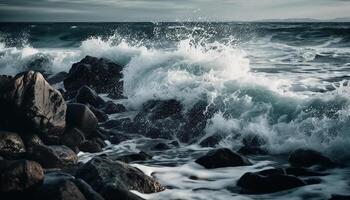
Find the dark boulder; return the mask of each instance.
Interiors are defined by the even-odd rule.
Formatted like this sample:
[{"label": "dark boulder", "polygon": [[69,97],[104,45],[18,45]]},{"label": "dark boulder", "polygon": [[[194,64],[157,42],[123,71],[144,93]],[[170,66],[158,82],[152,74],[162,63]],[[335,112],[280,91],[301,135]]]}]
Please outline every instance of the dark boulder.
[{"label": "dark boulder", "polygon": [[14,159],[22,157],[26,150],[25,151],[25,147],[21,138],[17,133],[8,132],[4,131],[0,131],[0,156],[2,156],[8,159]]},{"label": "dark boulder", "polygon": [[42,200],[49,200],[47,199],[54,200],[86,200],[85,196],[73,182],[73,178],[68,176],[68,177],[63,176],[61,177],[54,175],[45,175],[44,182],[42,186],[35,192],[33,199]]},{"label": "dark boulder", "polygon": [[216,135],[212,135],[205,138],[199,142],[199,145],[203,147],[213,147],[219,144],[219,143],[222,139],[222,137],[218,135],[214,134]]},{"label": "dark boulder", "polygon": [[104,198],[109,199],[117,198],[118,194],[119,195],[124,198],[120,199],[127,200],[127,195],[135,196],[130,193],[129,194],[129,190],[135,190],[142,193],[150,193],[162,191],[164,188],[156,181],[152,178],[144,174],[138,169],[122,162],[118,161],[112,161],[108,159],[99,157],[94,157],[88,162],[83,165],[77,172],[76,177],[80,178],[86,181],[93,189],[101,194]]},{"label": "dark boulder", "polygon": [[332,160],[327,157],[323,155],[319,152],[313,150],[307,149],[298,149],[296,150],[290,154],[289,158],[289,162],[292,166],[299,167],[310,167],[315,165],[319,165],[325,167],[331,167],[335,166],[335,164]]},{"label": "dark boulder", "polygon": [[350,195],[343,195],[333,194],[329,200],[350,200]]},{"label": "dark boulder", "polygon": [[87,86],[82,86],[78,91],[76,98],[76,102],[79,103],[83,104],[88,105],[88,104],[93,106],[94,107],[99,108],[105,105],[105,101],[93,90]]},{"label": "dark boulder", "polygon": [[151,138],[159,138],[172,139],[174,135],[178,134],[181,130],[181,124],[183,124],[184,120],[182,113],[183,106],[179,101],[172,99],[168,100],[151,100],[145,103],[140,111],[134,119],[134,126],[137,127],[137,131],[141,134]]},{"label": "dark boulder", "polygon": [[48,77],[47,80],[48,83],[52,85],[55,84],[62,82],[66,77],[69,74],[66,72],[60,72],[58,73]]},{"label": "dark boulder", "polygon": [[218,168],[225,167],[229,167],[242,166],[249,165],[251,164],[248,159],[247,159],[240,155],[236,153],[231,151],[232,150],[225,148],[221,148],[223,149],[218,149],[210,151],[205,155],[197,159],[195,162],[199,164],[208,169]]},{"label": "dark boulder", "polygon": [[107,114],[101,110],[96,108],[92,106],[89,106],[90,110],[91,110],[98,120],[98,122],[106,122],[109,118]]},{"label": "dark boulder", "polygon": [[21,73],[17,75],[0,88],[0,110],[4,113],[8,113],[5,115],[0,115],[0,127],[4,127],[10,130],[28,132],[30,131],[40,133],[45,139],[52,140],[57,140],[62,135],[65,128],[66,104],[61,94],[47,83],[41,74],[30,71],[29,72]]},{"label": "dark boulder", "polygon": [[142,151],[138,153],[134,153],[121,156],[118,156],[114,158],[109,157],[110,159],[115,160],[121,161],[127,163],[128,163],[136,161],[144,161],[152,159],[152,156]]},{"label": "dark boulder", "polygon": [[39,163],[45,168],[61,168],[67,166],[75,165],[77,162],[77,155],[69,148],[65,146],[51,145],[53,146],[39,145],[35,145],[33,146],[27,150],[28,156],[31,159],[38,162]]},{"label": "dark boulder", "polygon": [[95,153],[103,151],[102,150],[102,148],[101,144],[100,144],[95,140],[86,140],[86,141],[82,143],[79,147],[80,150],[84,152]]},{"label": "dark boulder", "polygon": [[154,145],[151,149],[154,150],[159,151],[171,149],[171,148],[168,144],[161,142],[162,143],[158,143]]},{"label": "dark boulder", "polygon": [[98,121],[96,117],[90,109],[85,105],[83,104],[71,103],[67,105],[67,114],[66,118],[67,122],[67,127],[70,128],[77,128],[82,131],[85,135],[86,138],[90,138],[89,137],[96,129],[98,122]]},{"label": "dark boulder", "polygon": [[64,86],[67,91],[76,91],[80,88],[85,85],[95,90],[99,93],[108,93],[112,94],[117,97],[120,97],[122,93],[123,83],[121,82],[122,74],[122,66],[116,64],[107,59],[102,58],[98,58],[87,56],[79,62],[72,65],[72,66],[67,77],[64,81]]},{"label": "dark boulder", "polygon": [[126,111],[126,108],[121,104],[116,104],[111,101],[108,101],[105,106],[104,105],[103,111],[108,114],[112,114],[124,112]]},{"label": "dark boulder", "polygon": [[86,200],[104,200],[104,198],[98,193],[88,184],[83,180],[81,179],[74,179],[73,181],[74,183],[79,189],[83,194],[85,196]]},{"label": "dark boulder", "polygon": [[40,137],[36,134],[30,133],[25,133],[27,134],[22,134],[21,136],[26,147],[29,148],[34,145],[42,145],[44,144]]},{"label": "dark boulder", "polygon": [[61,143],[72,149],[73,151],[78,152],[78,147],[85,141],[85,137],[83,133],[78,129],[76,128],[71,129],[67,130],[62,138]]},{"label": "dark boulder", "polygon": [[0,161],[0,192],[20,192],[29,190],[39,186],[42,182],[44,177],[43,169],[37,162],[25,160],[17,160],[15,161]]},{"label": "dark boulder", "polygon": [[306,183],[302,180],[294,176],[289,175],[277,174],[261,175],[257,173],[247,172],[249,173],[246,173],[238,180],[237,185],[241,187],[246,191],[243,192],[252,193],[271,193],[294,188],[299,187],[306,185]]},{"label": "dark boulder", "polygon": [[[328,175],[326,174],[311,171],[307,169],[301,168],[290,167],[288,168],[276,168],[264,170],[258,172],[252,173],[250,172],[246,173],[238,180],[237,185],[243,188],[245,193],[269,193],[276,192],[306,185],[313,184],[317,184],[321,182],[321,180],[317,178],[310,178],[306,179],[305,177],[312,176],[319,176]],[[298,177],[303,177],[302,179]]]}]

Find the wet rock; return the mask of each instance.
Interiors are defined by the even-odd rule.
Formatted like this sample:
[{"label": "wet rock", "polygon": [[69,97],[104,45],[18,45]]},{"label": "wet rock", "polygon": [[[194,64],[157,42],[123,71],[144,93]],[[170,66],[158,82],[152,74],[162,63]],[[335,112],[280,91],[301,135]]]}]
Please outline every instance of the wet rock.
[{"label": "wet rock", "polygon": [[126,134],[120,133],[115,133],[115,132],[111,134],[109,140],[111,143],[112,144],[118,144],[124,141],[131,140],[129,139],[133,139],[133,135]]},{"label": "wet rock", "polygon": [[79,146],[79,148],[81,151],[86,152],[93,153],[102,152],[102,146],[95,140],[88,140],[84,142]]},{"label": "wet rock", "polygon": [[67,91],[77,91],[81,87],[85,85],[95,90],[99,93],[112,93],[115,97],[121,96],[122,92],[123,84],[121,81],[122,75],[122,66],[116,64],[107,59],[102,58],[98,58],[87,56],[79,62],[72,65],[72,66],[67,77],[64,81],[64,85]]},{"label": "wet rock", "polygon": [[323,155],[319,152],[313,150],[307,149],[298,149],[296,150],[290,154],[289,158],[289,162],[292,166],[299,167],[310,167],[315,165],[319,165],[325,167],[331,167],[335,166],[335,164],[332,160],[327,157]]},{"label": "wet rock", "polygon": [[159,143],[155,145],[150,149],[159,151],[162,150],[167,150],[172,148],[167,144],[165,143]]},{"label": "wet rock", "polygon": [[268,175],[262,175],[258,173],[255,173],[250,172],[246,173],[238,180],[237,185],[241,187],[246,191],[243,192],[252,193],[271,193],[294,188],[299,187],[306,185],[306,183],[302,180],[294,176],[289,175],[279,174],[272,173]]},{"label": "wet rock", "polygon": [[58,73],[48,77],[47,80],[48,83],[52,85],[55,84],[62,82],[66,77],[69,74],[66,72],[60,72]]},{"label": "wet rock", "polygon": [[47,83],[41,74],[30,71],[29,72],[21,73],[17,75],[0,88],[0,109],[3,113],[7,113],[7,115],[0,115],[0,127],[4,127],[8,130],[12,130],[22,132],[33,132],[40,133],[42,137],[48,140],[57,140],[63,133],[65,126],[66,104],[61,94]]},{"label": "wet rock", "polygon": [[33,160],[38,162],[39,163],[45,168],[61,168],[66,166],[75,165],[77,162],[77,155],[69,148],[65,146],[51,145],[53,146],[39,145],[35,145],[28,149],[28,157]]},{"label": "wet rock", "polygon": [[85,137],[83,133],[78,129],[76,128],[72,128],[74,129],[67,130],[62,138],[62,139],[61,143],[72,149],[73,151],[78,152],[78,147],[85,141]]},{"label": "wet rock", "polygon": [[238,151],[239,154],[246,155],[264,155],[268,154],[268,152],[260,147],[248,146],[245,146],[241,147]]},{"label": "wet rock", "polygon": [[83,194],[85,196],[86,200],[104,200],[104,198],[99,194],[88,184],[83,180],[81,179],[74,179],[73,181],[74,183],[79,189]]},{"label": "wet rock", "polygon": [[101,110],[96,108],[92,106],[89,106],[90,110],[91,110],[98,120],[98,122],[106,122],[109,118],[107,114]]},{"label": "wet rock", "polygon": [[96,130],[98,121],[96,117],[93,113],[86,105],[75,103],[71,103],[67,105],[67,117],[66,115],[67,121],[67,127],[72,128],[77,128],[82,131],[85,135],[86,138],[90,138],[88,137]]},{"label": "wet rock", "polygon": [[86,199],[84,195],[74,183],[73,184],[72,178],[63,176],[61,177],[53,175],[45,175],[44,183],[43,184],[34,195],[34,199],[41,200],[49,200],[47,199],[54,200],[86,200]]},{"label": "wet rock", "polygon": [[22,134],[22,136],[20,137],[22,137],[26,147],[29,148],[34,145],[42,145],[44,144],[40,137],[36,134],[30,133],[25,133],[27,134]]},{"label": "wet rock", "polygon": [[102,189],[100,193],[104,196],[106,200],[116,200],[114,199],[123,200],[144,200],[144,199],[138,196],[133,193],[128,191],[128,190],[116,188],[116,187],[111,185],[107,185],[106,187]]},{"label": "wet rock", "polygon": [[138,153],[129,154],[112,158],[112,160],[118,160],[123,162],[128,163],[136,161],[144,161],[152,159],[152,156],[142,151]]},{"label": "wet rock", "polygon": [[99,157],[95,157],[82,166],[77,172],[76,177],[80,178],[86,181],[96,191],[100,193],[103,197],[107,199],[111,199],[116,198],[119,194],[122,199],[128,200],[127,196],[130,195],[136,197],[127,190],[134,190],[138,191],[142,193],[150,193],[162,191],[164,188],[156,181],[152,178],[145,175],[139,169],[130,166],[122,162],[118,161],[112,161],[108,159]]},{"label": "wet rock", "polygon": [[251,164],[248,159],[247,159],[240,155],[226,148],[221,148],[223,149],[218,149],[210,151],[205,155],[197,159],[195,162],[199,164],[208,169],[218,168],[225,167],[229,167],[242,166],[249,165]]},{"label": "wet rock", "polygon": [[20,136],[16,133],[9,132],[5,131],[0,131],[0,155],[8,159],[14,159],[22,157],[26,150],[22,140]]},{"label": "wet rock", "polygon": [[181,130],[181,125],[184,120],[182,113],[182,105],[179,101],[172,99],[168,100],[153,100],[146,102],[141,110],[134,119],[134,126],[137,127],[139,133],[148,137],[153,138],[161,138],[170,139]]},{"label": "wet rock", "polygon": [[124,112],[126,111],[126,108],[121,104],[116,104],[111,101],[108,101],[105,106],[104,105],[103,111],[108,114],[112,114]]},{"label": "wet rock", "polygon": [[83,104],[88,105],[88,104],[93,106],[94,107],[99,108],[105,105],[105,101],[93,90],[87,86],[82,86],[78,91],[76,98],[76,102],[79,103]]},{"label": "wet rock", "polygon": [[0,192],[19,192],[28,190],[33,189],[41,184],[43,180],[44,175],[42,167],[37,163],[33,161],[23,160],[17,160],[15,161],[0,161]]},{"label": "wet rock", "polygon": [[329,200],[349,200],[350,199],[350,195],[341,195],[333,194]]},{"label": "wet rock", "polygon": [[217,135],[213,135],[205,138],[201,141],[200,141],[199,145],[203,147],[213,147],[217,145],[222,139],[222,137]]},{"label": "wet rock", "polygon": [[101,126],[107,129],[112,129],[122,131],[132,132],[136,132],[139,130],[135,127],[137,126],[130,120],[132,119],[127,118],[123,118],[121,119],[117,119],[109,120]]}]

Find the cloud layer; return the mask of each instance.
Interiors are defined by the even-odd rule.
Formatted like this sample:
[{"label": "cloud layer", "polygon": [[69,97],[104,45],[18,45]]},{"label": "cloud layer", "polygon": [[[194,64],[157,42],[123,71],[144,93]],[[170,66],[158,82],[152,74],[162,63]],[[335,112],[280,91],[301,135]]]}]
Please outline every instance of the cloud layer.
[{"label": "cloud layer", "polygon": [[242,20],[246,21],[268,19],[301,18],[316,18],[321,19],[343,17],[349,17],[350,5],[350,0],[320,0],[316,1],[306,0],[214,0],[0,0],[0,21],[198,21],[227,21]]}]

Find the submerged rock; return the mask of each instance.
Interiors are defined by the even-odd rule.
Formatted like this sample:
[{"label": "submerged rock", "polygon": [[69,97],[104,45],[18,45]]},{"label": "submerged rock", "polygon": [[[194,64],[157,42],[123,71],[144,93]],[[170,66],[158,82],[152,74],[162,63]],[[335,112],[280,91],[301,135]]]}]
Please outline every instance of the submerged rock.
[{"label": "submerged rock", "polygon": [[229,167],[242,166],[249,165],[251,164],[248,159],[247,159],[240,155],[236,153],[231,151],[232,150],[225,148],[221,148],[223,149],[219,149],[213,150],[209,152],[205,155],[197,159],[195,162],[199,164],[208,169],[218,168],[225,167]]},{"label": "submerged rock", "polygon": [[67,77],[64,81],[64,86],[67,91],[76,91],[80,88],[85,85],[95,90],[99,93],[108,93],[112,94],[117,97],[120,97],[122,93],[123,84],[121,80],[122,76],[122,66],[116,64],[107,59],[102,58],[98,58],[87,56],[79,62],[72,65],[72,66]]},{"label": "submerged rock", "polygon": [[16,131],[31,132],[29,131],[40,133],[45,139],[52,140],[57,140],[62,135],[65,128],[66,104],[61,94],[49,85],[40,73],[36,73],[30,70],[29,72],[21,73],[17,75],[0,88],[0,108],[5,115],[0,115],[0,127],[4,127],[7,129]]},{"label": "submerged rock", "polygon": [[246,173],[238,180],[237,185],[248,191],[244,191],[250,193],[271,193],[275,192],[294,188],[306,185],[306,183],[302,180],[294,176],[288,175],[279,174],[261,175],[257,173],[247,172],[249,173]]},{"label": "submerged rock", "polygon": [[134,190],[138,191],[142,193],[150,193],[162,191],[164,188],[156,181],[152,178],[144,174],[138,169],[130,166],[122,162],[118,161],[111,161],[111,160],[99,157],[95,157],[82,166],[76,173],[76,177],[80,178],[84,180],[89,184],[106,199],[115,199],[120,195],[122,200],[123,199],[127,200],[129,195],[134,196],[127,190]]},{"label": "submerged rock", "polygon": [[112,114],[124,112],[126,111],[126,108],[121,104],[116,104],[111,101],[108,101],[105,105],[103,109],[104,112],[108,114]]},{"label": "submerged rock", "polygon": [[[271,193],[294,188],[306,185],[313,184],[317,184],[321,182],[319,179],[312,178],[310,179],[305,179],[305,177],[310,176],[320,176],[327,175],[321,173],[315,172],[302,168],[296,168],[293,167],[289,168],[276,168],[264,170],[257,172],[252,173],[252,172],[245,173],[242,177],[238,180],[237,185],[243,188],[245,193]],[[304,178],[305,180],[299,178],[299,176]]]},{"label": "submerged rock", "polygon": [[307,149],[298,149],[296,150],[290,154],[289,158],[289,162],[292,166],[299,167],[310,167],[315,165],[319,165],[325,167],[330,167],[335,166],[335,164],[332,160],[327,157],[323,155],[319,152],[313,150]]},{"label": "submerged rock", "polygon": [[38,162],[45,168],[61,168],[67,166],[75,165],[77,162],[77,155],[69,148],[65,146],[51,145],[53,146],[39,145],[35,145],[28,149],[28,157],[33,160]]},{"label": "submerged rock", "polygon": [[8,159],[13,159],[20,158],[26,152],[25,147],[21,138],[17,133],[15,133],[4,131],[0,131],[0,156],[2,156]]},{"label": "submerged rock", "polygon": [[0,192],[19,192],[28,190],[33,189],[41,184],[43,180],[44,175],[42,167],[37,163],[33,161],[23,160],[17,160],[15,161],[0,161]]}]

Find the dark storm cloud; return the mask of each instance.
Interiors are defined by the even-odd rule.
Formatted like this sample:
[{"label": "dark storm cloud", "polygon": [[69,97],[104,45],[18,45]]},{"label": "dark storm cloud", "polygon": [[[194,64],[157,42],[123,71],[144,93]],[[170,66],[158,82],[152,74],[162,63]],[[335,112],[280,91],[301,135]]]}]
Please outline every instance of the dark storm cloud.
[{"label": "dark storm cloud", "polygon": [[324,18],[347,17],[350,7],[350,0],[318,0],[317,2],[308,0],[214,0],[115,0],[0,0],[0,20],[3,21],[164,21],[197,20],[255,20],[271,18]]}]

